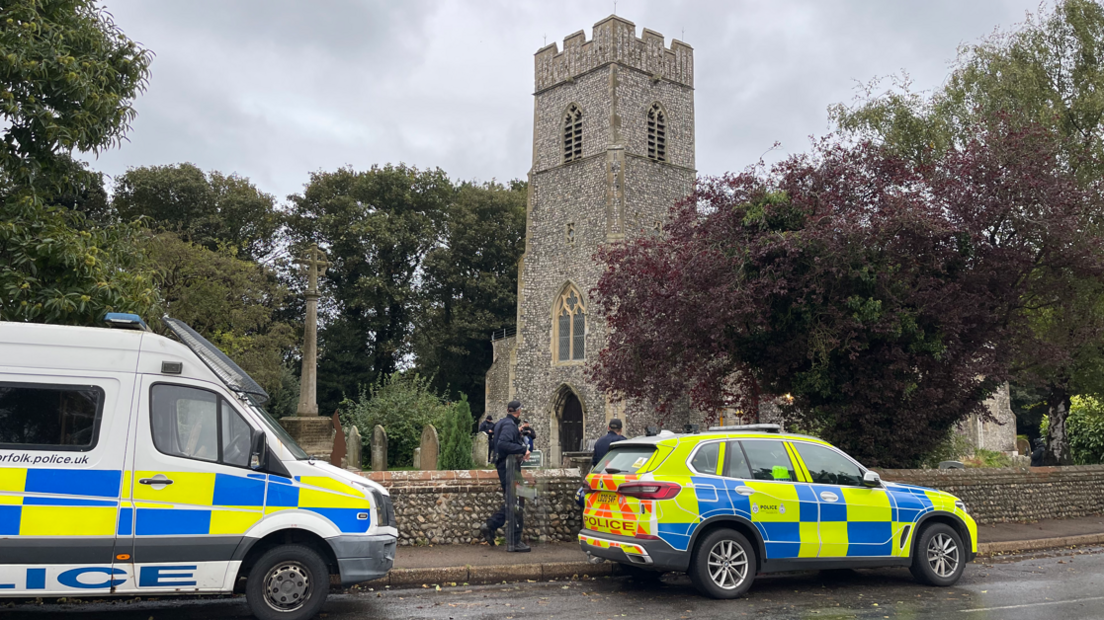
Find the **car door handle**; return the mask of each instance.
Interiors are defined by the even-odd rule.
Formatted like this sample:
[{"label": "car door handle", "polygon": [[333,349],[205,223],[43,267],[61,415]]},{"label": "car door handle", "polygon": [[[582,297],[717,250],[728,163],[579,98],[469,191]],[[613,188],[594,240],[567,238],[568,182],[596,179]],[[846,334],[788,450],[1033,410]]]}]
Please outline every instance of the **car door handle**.
[{"label": "car door handle", "polygon": [[835,502],[839,499],[837,495],[831,492],[827,491],[823,491],[819,494],[821,499],[826,502]]},{"label": "car door handle", "polygon": [[749,487],[745,486],[735,487],[734,492],[742,496],[750,496],[754,494],[755,490]]},{"label": "car door handle", "polygon": [[163,475],[159,474],[153,478],[144,478],[139,480],[139,483],[145,485],[169,485],[173,484],[173,480],[169,479]]}]

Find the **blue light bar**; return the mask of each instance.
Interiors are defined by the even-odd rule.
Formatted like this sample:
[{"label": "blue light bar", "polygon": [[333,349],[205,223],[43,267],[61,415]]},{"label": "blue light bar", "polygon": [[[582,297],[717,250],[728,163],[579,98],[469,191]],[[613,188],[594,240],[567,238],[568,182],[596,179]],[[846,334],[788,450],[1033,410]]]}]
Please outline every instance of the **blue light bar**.
[{"label": "blue light bar", "polygon": [[147,324],[143,321],[141,317],[135,314],[123,313],[107,313],[104,318],[109,327],[134,330],[147,331],[151,331]]}]

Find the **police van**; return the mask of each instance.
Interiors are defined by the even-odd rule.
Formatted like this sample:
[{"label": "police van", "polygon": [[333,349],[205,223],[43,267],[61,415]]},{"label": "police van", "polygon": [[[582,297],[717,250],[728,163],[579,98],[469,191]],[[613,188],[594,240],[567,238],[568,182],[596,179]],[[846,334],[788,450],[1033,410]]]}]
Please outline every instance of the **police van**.
[{"label": "police van", "polygon": [[390,496],[379,484],[310,457],[261,406],[268,396],[243,370],[184,323],[166,317],[163,322],[179,341],[152,333],[139,316],[110,314],[106,320],[117,329],[0,322],[0,597],[134,596],[244,592],[254,614],[261,619],[297,620],[312,617],[321,609],[333,580],[347,585],[385,576],[393,564],[398,535]]}]

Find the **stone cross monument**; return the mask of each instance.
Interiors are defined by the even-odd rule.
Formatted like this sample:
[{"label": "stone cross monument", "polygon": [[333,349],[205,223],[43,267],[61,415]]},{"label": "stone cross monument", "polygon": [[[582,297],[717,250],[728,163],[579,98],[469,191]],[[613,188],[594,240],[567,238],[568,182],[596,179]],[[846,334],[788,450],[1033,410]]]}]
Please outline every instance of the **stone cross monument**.
[{"label": "stone cross monument", "polygon": [[330,264],[321,250],[315,245],[308,249],[306,255],[294,262],[304,267],[308,277],[308,286],[305,292],[306,310],[300,396],[296,416],[282,418],[280,422],[301,447],[313,457],[328,461],[334,446],[334,432],[331,420],[318,415],[317,394],[317,303],[320,296],[318,289],[318,279]]},{"label": "stone cross monument", "polygon": [[300,394],[297,410],[297,416],[318,416],[317,396],[317,305],[319,297],[318,284],[318,277],[324,274],[326,269],[330,264],[326,259],[325,254],[314,244],[303,258],[295,260],[296,264],[303,266],[308,274],[308,287],[304,294],[306,302],[306,312]]}]

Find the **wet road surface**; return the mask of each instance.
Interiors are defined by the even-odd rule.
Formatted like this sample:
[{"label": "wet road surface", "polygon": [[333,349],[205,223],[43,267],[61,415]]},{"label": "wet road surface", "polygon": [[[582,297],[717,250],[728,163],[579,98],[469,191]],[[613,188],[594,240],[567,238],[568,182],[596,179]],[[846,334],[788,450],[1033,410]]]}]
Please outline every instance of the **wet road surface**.
[{"label": "wet road surface", "polygon": [[[612,619],[715,620],[739,618],[817,619],[946,618],[1008,620],[1056,618],[1063,620],[1104,619],[1104,548],[1085,548],[1055,553],[1011,557],[968,566],[962,580],[952,588],[933,588],[916,584],[906,569],[881,569],[794,574],[759,578],[746,598],[730,601],[716,601],[700,597],[683,575],[668,575],[659,583],[639,582],[624,578],[485,586],[463,586],[406,590],[369,591],[332,595],[321,615],[326,620],[354,620],[407,618],[443,620],[475,619]],[[164,598],[157,600],[66,603],[25,601],[0,603],[0,619],[61,617],[76,620],[133,620],[240,619],[251,618],[243,597],[187,600]]]}]

